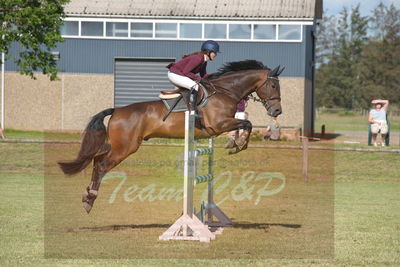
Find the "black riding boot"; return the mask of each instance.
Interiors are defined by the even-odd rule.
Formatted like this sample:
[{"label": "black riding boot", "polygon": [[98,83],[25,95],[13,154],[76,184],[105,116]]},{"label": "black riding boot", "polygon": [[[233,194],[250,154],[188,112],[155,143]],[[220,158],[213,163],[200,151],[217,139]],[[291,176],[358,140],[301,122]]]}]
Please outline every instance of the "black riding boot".
[{"label": "black riding boot", "polygon": [[198,91],[194,90],[192,90],[190,97],[190,107],[191,111],[194,111],[196,115],[197,113],[197,99]]}]

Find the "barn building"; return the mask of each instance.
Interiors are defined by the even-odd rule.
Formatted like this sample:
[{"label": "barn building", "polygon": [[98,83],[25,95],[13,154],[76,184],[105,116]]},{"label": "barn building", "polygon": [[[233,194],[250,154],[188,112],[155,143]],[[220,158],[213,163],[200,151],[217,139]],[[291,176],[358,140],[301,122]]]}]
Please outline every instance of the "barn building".
[{"label": "barn building", "polygon": [[[157,0],[153,1],[133,0],[72,0],[65,8],[66,17],[64,26],[61,30],[65,40],[52,52],[58,56],[59,80],[51,82],[46,76],[38,74],[36,81],[16,73],[16,66],[10,61],[6,61],[4,85],[5,93],[4,104],[2,108],[5,127],[14,129],[75,131],[83,129],[91,116],[105,108],[123,106],[131,103],[158,99],[158,91],[172,88],[167,79],[166,64],[179,60],[182,55],[197,51],[205,40],[213,39],[219,42],[222,53],[212,62],[208,63],[208,72],[214,72],[226,62],[254,59],[261,61],[271,69],[279,65],[286,67],[281,76],[281,89],[283,113],[280,117],[281,124],[285,127],[296,127],[312,131],[314,122],[314,33],[317,20],[322,16],[322,0]],[[254,126],[265,126],[269,119],[264,108],[258,102],[249,102],[247,110]],[[20,49],[18,45],[13,45],[10,53],[17,54]]]}]

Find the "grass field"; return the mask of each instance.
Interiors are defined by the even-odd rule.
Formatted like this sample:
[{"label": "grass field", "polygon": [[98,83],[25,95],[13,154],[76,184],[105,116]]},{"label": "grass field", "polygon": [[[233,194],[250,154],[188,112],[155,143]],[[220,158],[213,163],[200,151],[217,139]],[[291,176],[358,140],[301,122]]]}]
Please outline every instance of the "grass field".
[{"label": "grass field", "polygon": [[[337,144],[342,147],[344,142],[356,144],[359,147],[366,147],[368,140],[368,115],[363,116],[356,113],[343,111],[335,113],[319,112],[316,117],[315,126],[315,130],[317,137],[321,137],[318,135],[321,131],[322,125],[325,125],[325,131],[328,135],[324,136]],[[399,133],[400,129],[400,116],[389,116],[390,130],[390,144],[391,148],[400,146],[400,137]],[[378,142],[380,142],[380,137],[377,138]]]},{"label": "grass field", "polygon": [[[350,115],[335,113],[322,113],[317,114],[315,125],[315,130],[320,131],[322,125],[325,125],[327,132],[342,131],[367,131],[368,127],[368,116],[366,115],[364,116],[356,114],[350,114]],[[392,131],[400,131],[400,117],[396,116],[392,116],[394,117],[389,117],[389,121],[391,126]]]},{"label": "grass field", "polygon": [[[54,164],[57,159],[70,159],[76,149],[76,145],[54,144],[22,144],[0,143],[0,236],[0,266],[28,266],[117,266],[121,265],[154,266],[218,265],[225,266],[264,266],[269,265],[292,266],[398,266],[400,262],[400,178],[399,155],[392,153],[350,152],[323,152],[315,151],[310,154],[310,182],[306,185],[301,178],[301,150],[251,148],[229,158],[223,149],[218,149],[216,156],[216,174],[222,176],[232,170],[230,183],[220,180],[217,184],[221,190],[217,195],[221,207],[236,223],[235,227],[226,229],[210,244],[194,242],[162,242],[157,240],[158,236],[179,217],[181,210],[179,170],[181,166],[177,160],[182,154],[182,147],[144,146],[103,182],[99,197],[91,214],[87,215],[81,207],[80,194],[89,182],[90,170],[69,179],[61,175]],[[275,179],[265,189],[265,180],[242,176],[249,171],[258,174],[268,172],[276,172],[285,175],[284,187],[281,180]],[[201,184],[195,198],[198,203],[205,188]],[[170,194],[161,194],[162,188],[170,189]],[[122,179],[126,175],[126,182],[121,183]],[[244,178],[251,180],[247,185]]]},{"label": "grass field", "polygon": [[[368,127],[367,115],[363,116],[358,114],[342,112],[335,113],[319,112],[316,117],[315,124],[315,132],[318,134],[321,130],[321,126],[325,124],[325,129],[326,133],[342,133],[334,139],[340,142],[342,146],[342,140],[348,140],[359,141],[361,144],[366,145],[367,139],[366,139]],[[16,139],[43,139],[44,135],[43,132],[26,131],[21,131],[9,129],[5,129],[5,134],[7,138]],[[391,144],[395,145],[399,145],[398,134],[400,130],[400,116],[389,116],[390,125],[390,129],[392,133]],[[46,133],[46,139],[51,140],[75,140],[80,139],[80,133],[64,133],[54,132],[52,133]],[[255,130],[252,139],[252,144],[265,144],[260,135]],[[177,143],[182,142],[181,140],[173,139],[152,139],[151,142],[170,143]],[[358,136],[348,136],[347,134],[353,132],[358,132]],[[281,140],[280,144],[296,144],[299,142],[282,142]],[[221,144],[226,141],[222,138],[216,140]]]}]

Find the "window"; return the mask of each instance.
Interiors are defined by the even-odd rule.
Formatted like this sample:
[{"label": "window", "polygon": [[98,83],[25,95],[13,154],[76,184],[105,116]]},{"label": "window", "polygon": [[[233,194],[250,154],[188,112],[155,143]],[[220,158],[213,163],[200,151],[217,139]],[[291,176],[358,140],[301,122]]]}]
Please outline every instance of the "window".
[{"label": "window", "polygon": [[110,38],[117,37],[127,39],[148,39],[159,38],[168,39],[172,40],[181,39],[200,41],[213,39],[217,41],[225,40],[230,41],[271,42],[302,42],[302,37],[303,25],[313,25],[313,22],[308,22],[268,21],[264,22],[247,20],[245,21],[225,20],[227,21],[187,20],[183,19],[177,20],[160,19],[154,21],[150,19],[129,19],[125,18],[121,19],[111,18],[80,18],[76,17],[67,19],[60,29],[62,35],[68,38],[86,38],[97,37]]},{"label": "window", "polygon": [[254,39],[259,40],[275,40],[276,38],[276,25],[255,24],[254,27]]},{"label": "window", "polygon": [[76,36],[79,35],[79,22],[77,21],[65,21],[62,27],[61,28],[61,34],[64,35]]},{"label": "window", "polygon": [[185,23],[181,23],[180,26],[180,38],[195,38],[199,39],[202,38],[202,24]]},{"label": "window", "polygon": [[279,32],[278,39],[281,40],[301,40],[301,25],[279,25]]},{"label": "window", "polygon": [[153,37],[153,23],[131,23],[131,37]]},{"label": "window", "polygon": [[155,37],[158,38],[176,38],[177,36],[177,24],[175,23],[156,23],[155,32]]},{"label": "window", "polygon": [[81,35],[84,36],[103,36],[103,22],[81,22]]},{"label": "window", "polygon": [[107,22],[106,25],[106,36],[119,37],[128,37],[128,23],[109,22]]},{"label": "window", "polygon": [[205,24],[205,31],[204,35],[206,39],[226,39],[226,24]]},{"label": "window", "polygon": [[229,38],[232,39],[251,39],[251,24],[230,24],[229,27]]}]

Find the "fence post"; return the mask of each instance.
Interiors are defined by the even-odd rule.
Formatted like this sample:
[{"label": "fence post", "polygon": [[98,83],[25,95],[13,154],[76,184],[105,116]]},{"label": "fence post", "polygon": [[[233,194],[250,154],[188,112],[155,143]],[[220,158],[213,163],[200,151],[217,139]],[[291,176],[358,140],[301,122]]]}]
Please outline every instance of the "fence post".
[{"label": "fence post", "polygon": [[303,141],[303,148],[302,146],[303,152],[303,172],[304,182],[307,183],[308,181],[308,143],[309,141],[307,136],[304,136],[302,137]]}]

